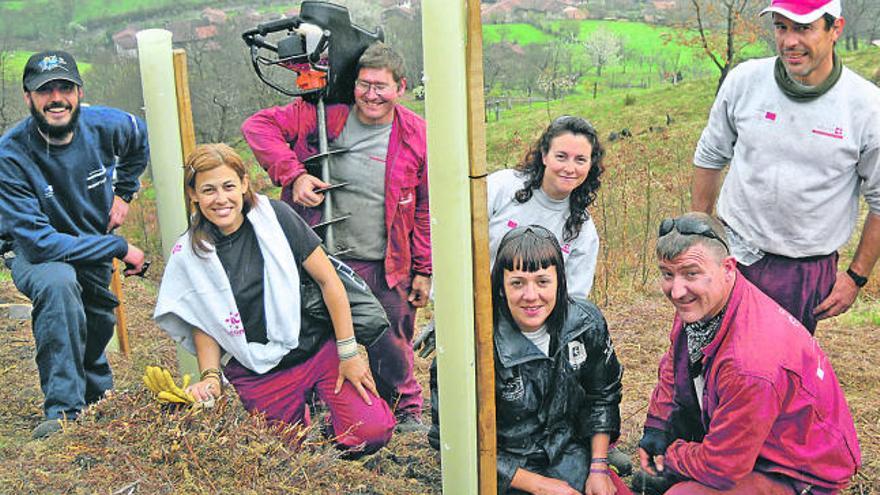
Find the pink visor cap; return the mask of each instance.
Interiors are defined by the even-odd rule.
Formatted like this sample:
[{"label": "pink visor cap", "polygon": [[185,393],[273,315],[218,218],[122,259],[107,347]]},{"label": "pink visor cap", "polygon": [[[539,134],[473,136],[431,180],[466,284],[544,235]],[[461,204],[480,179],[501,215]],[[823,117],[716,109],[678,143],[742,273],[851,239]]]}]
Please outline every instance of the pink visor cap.
[{"label": "pink visor cap", "polygon": [[803,24],[810,24],[827,13],[836,18],[840,17],[841,13],[841,0],[772,0],[770,6],[761,11],[761,15],[773,12],[777,13],[787,18],[796,23]]}]

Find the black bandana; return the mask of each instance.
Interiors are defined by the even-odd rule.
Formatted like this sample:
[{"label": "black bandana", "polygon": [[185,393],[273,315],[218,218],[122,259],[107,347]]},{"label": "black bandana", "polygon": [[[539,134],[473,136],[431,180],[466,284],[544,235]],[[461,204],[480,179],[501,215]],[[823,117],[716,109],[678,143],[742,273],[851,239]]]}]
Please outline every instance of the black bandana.
[{"label": "black bandana", "polygon": [[703,350],[714,338],[721,324],[725,312],[723,309],[718,315],[706,321],[700,321],[689,323],[684,325],[684,331],[687,337],[687,343],[689,358],[689,362],[692,368],[701,362],[703,355]]},{"label": "black bandana", "polygon": [[817,98],[822,95],[834,86],[841,76],[842,70],[842,64],[836,52],[833,52],[833,65],[831,73],[826,80],[816,86],[805,86],[796,82],[791,78],[782,61],[781,57],[777,57],[775,65],[774,74],[776,82],[782,92],[792,99],[798,101],[808,101]]}]

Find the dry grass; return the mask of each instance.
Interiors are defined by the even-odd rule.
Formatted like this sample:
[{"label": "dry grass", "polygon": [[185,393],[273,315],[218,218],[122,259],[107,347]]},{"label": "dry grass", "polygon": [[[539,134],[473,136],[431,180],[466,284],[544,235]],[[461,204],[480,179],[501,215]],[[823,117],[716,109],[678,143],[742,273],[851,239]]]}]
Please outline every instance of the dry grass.
[{"label": "dry grass", "polygon": [[[439,459],[423,437],[416,434],[397,435],[388,447],[373,455],[354,461],[339,459],[339,452],[313,427],[303,431],[281,430],[245,412],[235,396],[226,396],[212,409],[178,409],[156,404],[140,383],[146,364],[157,364],[176,369],[174,348],[169,339],[148,320],[155,301],[154,281],[128,280],[125,287],[133,353],[129,360],[116,353],[110,355],[116,381],[116,392],[88,409],[78,421],[66,423],[63,432],[42,441],[30,441],[30,430],[40,422],[42,400],[34,361],[30,323],[0,320],[4,345],[0,351],[0,457],[0,494],[158,494],[273,493],[330,494],[434,494],[440,491]],[[305,436],[304,448],[294,450],[286,440],[298,435]],[[4,295],[16,293],[9,281],[0,283]],[[427,377],[427,369],[423,361],[419,376]]]},{"label": "dry grass", "polygon": [[[389,446],[378,453],[356,461],[343,460],[314,427],[305,431],[306,447],[294,451],[283,439],[293,431],[282,431],[245,412],[235,397],[224,398],[213,410],[170,409],[153,402],[139,382],[147,363],[176,368],[173,345],[148,319],[155,297],[154,281],[129,280],[125,288],[134,356],[127,360],[115,352],[110,356],[117,382],[117,392],[89,409],[80,420],[66,424],[64,431],[43,441],[30,441],[30,430],[40,421],[42,400],[35,368],[29,322],[0,321],[4,344],[0,354],[0,494],[212,494],[216,493],[389,494],[440,494],[439,458],[419,434],[397,435]],[[821,323],[818,333],[844,387],[857,424],[863,451],[863,467],[848,494],[880,494],[880,400],[876,397],[880,386],[880,347],[870,338],[877,329],[869,325],[846,325],[839,321]],[[647,400],[654,385],[657,361],[666,348],[671,309],[660,295],[636,296],[605,309],[618,355],[625,367],[622,451],[633,454],[641,432]],[[417,375],[427,390],[427,362],[417,358]],[[7,300],[16,293],[8,281],[0,283]]]}]

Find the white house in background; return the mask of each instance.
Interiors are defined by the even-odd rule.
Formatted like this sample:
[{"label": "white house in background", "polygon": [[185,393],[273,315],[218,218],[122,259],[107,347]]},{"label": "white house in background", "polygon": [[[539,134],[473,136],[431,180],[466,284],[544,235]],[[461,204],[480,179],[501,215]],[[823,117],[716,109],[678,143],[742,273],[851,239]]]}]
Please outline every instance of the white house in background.
[{"label": "white house in background", "polygon": [[112,35],[112,41],[116,52],[120,57],[131,58],[137,58],[137,44],[136,37],[137,29],[132,26],[129,26],[124,29]]}]

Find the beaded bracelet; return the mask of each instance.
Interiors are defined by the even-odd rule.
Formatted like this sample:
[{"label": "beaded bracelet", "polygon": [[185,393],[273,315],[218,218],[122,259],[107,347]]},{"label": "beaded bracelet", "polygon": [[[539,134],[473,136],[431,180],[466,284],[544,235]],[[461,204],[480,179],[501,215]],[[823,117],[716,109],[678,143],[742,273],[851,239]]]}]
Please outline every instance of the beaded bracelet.
[{"label": "beaded bracelet", "polygon": [[218,379],[222,376],[222,372],[217,368],[208,368],[202,371],[200,376],[202,380],[203,380],[210,376],[214,376],[218,378]]},{"label": "beaded bracelet", "polygon": [[595,464],[599,463],[608,464],[608,458],[606,457],[597,457],[591,459],[591,464]]},{"label": "beaded bracelet", "polygon": [[340,361],[345,361],[358,355],[358,348],[356,340],[354,336],[345,339],[336,341],[337,351]]},{"label": "beaded bracelet", "polygon": [[611,471],[607,468],[595,468],[591,467],[589,471],[592,474],[603,474],[607,476],[609,476]]},{"label": "beaded bracelet", "polygon": [[214,378],[218,383],[218,387],[222,393],[223,385],[222,374],[220,370],[216,368],[208,368],[201,372],[201,380],[203,381],[209,378]]}]

